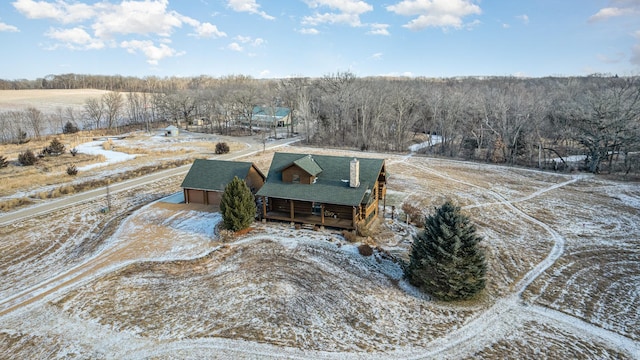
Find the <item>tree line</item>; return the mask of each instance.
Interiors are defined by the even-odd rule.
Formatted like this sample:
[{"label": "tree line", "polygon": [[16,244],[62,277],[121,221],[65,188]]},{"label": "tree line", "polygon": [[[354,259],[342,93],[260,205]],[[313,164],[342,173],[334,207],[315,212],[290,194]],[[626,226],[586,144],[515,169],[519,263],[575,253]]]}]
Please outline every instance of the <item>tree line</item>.
[{"label": "tree line", "polygon": [[430,79],[421,78],[357,77],[349,72],[340,72],[317,78],[294,77],[283,79],[260,80],[240,75],[215,78],[204,76],[185,78],[134,78],[118,76],[56,75],[20,84],[40,88],[67,88],[88,87],[110,90],[100,99],[89,99],[80,113],[67,108],[45,116],[36,109],[0,114],[1,140],[6,142],[26,132],[28,136],[40,136],[45,117],[60,130],[68,121],[82,128],[108,128],[117,130],[120,125],[141,124],[150,129],[157,121],[168,121],[187,127],[203,121],[202,131],[229,133],[240,121],[248,126],[247,133],[253,133],[252,115],[254,106],[291,108],[294,119],[289,131],[303,134],[305,141],[310,144],[376,151],[405,151],[414,142],[427,142],[422,151],[434,155],[561,170],[579,167],[591,172],[638,172],[640,165],[640,77],[610,76],[524,78],[507,77]]}]

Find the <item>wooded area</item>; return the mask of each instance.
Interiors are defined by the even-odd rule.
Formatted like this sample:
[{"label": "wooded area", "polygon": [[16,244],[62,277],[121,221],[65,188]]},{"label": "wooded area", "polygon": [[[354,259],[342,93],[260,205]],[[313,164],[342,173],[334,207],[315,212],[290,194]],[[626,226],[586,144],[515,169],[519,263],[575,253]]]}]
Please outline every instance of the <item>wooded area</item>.
[{"label": "wooded area", "polygon": [[[251,119],[254,106],[286,107],[292,110],[293,122],[289,132],[301,133],[309,144],[381,151],[406,151],[410,144],[425,141],[434,142],[421,151],[434,155],[559,170],[583,169],[592,172],[639,173],[640,166],[640,78],[611,76],[525,78],[503,77],[473,78],[398,78],[376,77],[359,78],[348,72],[327,75],[321,78],[296,78],[261,80],[239,75],[216,78],[205,76],[187,78],[129,77],[68,74],[52,75],[36,80],[0,80],[0,89],[64,89],[91,88],[109,90],[100,100],[89,99],[81,112],[67,107],[46,115],[36,108],[0,113],[0,142],[12,142],[26,137],[40,137],[47,128],[60,132],[68,121],[81,128],[110,128],[117,132],[120,125],[140,124],[151,130],[154,122],[172,122],[193,130],[228,133],[241,121],[250,125],[242,130],[253,135],[255,126]],[[268,135],[274,129],[259,129]]]}]

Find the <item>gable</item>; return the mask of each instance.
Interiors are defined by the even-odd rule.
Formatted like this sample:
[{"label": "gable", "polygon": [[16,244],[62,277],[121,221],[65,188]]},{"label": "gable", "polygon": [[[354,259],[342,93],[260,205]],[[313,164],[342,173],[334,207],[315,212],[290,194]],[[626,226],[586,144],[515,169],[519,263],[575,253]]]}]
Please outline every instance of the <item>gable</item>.
[{"label": "gable", "polygon": [[235,176],[241,179],[246,180],[250,173],[254,174],[257,172],[260,178],[264,180],[264,176],[251,162],[241,162],[217,160],[196,159],[192,165],[181,185],[182,188],[195,189],[211,191],[218,191],[223,192],[227,184],[232,181]]},{"label": "gable", "polygon": [[293,163],[308,174],[312,176],[316,176],[322,172],[322,168],[317,164],[311,155],[306,155],[299,159],[294,161]]}]

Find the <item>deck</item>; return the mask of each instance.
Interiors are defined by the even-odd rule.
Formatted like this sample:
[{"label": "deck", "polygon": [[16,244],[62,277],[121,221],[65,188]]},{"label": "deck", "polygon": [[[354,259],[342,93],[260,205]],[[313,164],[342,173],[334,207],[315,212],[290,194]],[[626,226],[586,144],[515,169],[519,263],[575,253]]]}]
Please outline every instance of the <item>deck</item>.
[{"label": "deck", "polygon": [[322,217],[318,215],[312,215],[296,214],[293,220],[291,218],[289,213],[283,212],[269,211],[264,218],[268,220],[274,220],[308,224],[329,227],[352,230],[354,227],[352,221],[349,219],[342,219],[330,217],[324,217],[324,225],[322,222]]}]

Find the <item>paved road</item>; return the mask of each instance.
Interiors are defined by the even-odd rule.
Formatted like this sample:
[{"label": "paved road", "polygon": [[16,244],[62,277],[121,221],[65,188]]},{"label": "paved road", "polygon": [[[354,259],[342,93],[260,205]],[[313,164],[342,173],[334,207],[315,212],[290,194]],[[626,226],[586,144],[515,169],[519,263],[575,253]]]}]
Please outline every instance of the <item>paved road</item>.
[{"label": "paved road", "polygon": [[[53,200],[37,205],[31,206],[15,211],[0,216],[0,226],[5,226],[23,219],[29,217],[41,215],[60,210],[76,204],[96,199],[97,198],[106,196],[106,187],[99,188]],[[161,171],[136,178],[127,180],[110,185],[108,190],[112,193],[116,193],[145,185],[167,177],[183,175],[190,169],[191,164],[175,168]],[[268,142],[263,148],[263,144],[252,139],[248,139],[247,148],[238,152],[217,156],[216,159],[230,160],[250,155],[266,149],[271,149],[297,142],[299,138],[285,139]]]}]

